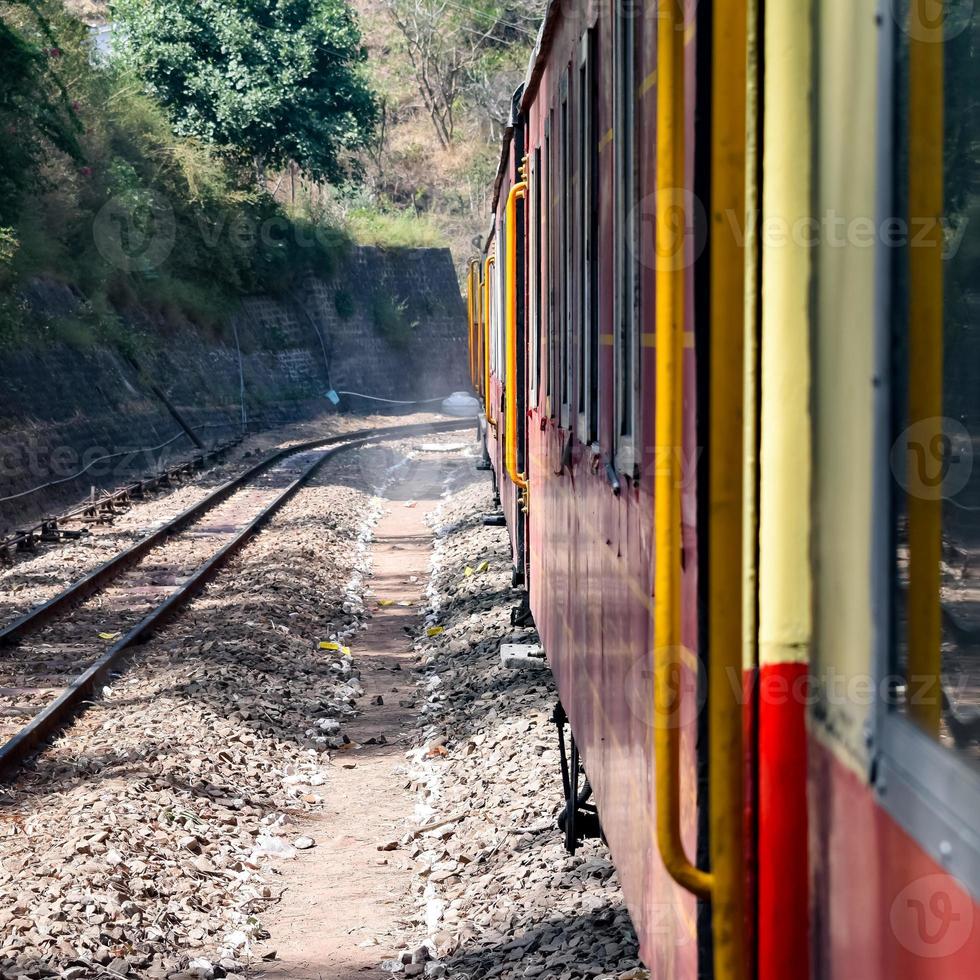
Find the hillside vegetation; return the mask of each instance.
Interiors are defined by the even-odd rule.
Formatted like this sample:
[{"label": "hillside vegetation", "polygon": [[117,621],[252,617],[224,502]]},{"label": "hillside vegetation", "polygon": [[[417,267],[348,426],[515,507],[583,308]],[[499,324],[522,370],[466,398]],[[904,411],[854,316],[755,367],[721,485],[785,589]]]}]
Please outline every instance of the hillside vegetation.
[{"label": "hillside vegetation", "polygon": [[[161,323],[224,331],[244,295],[285,291],[310,269],[327,276],[353,241],[390,247],[450,244],[461,268],[489,219],[487,195],[513,90],[522,78],[538,21],[533,7],[482,0],[472,8],[454,0],[326,0],[121,0],[113,7],[94,0],[17,0],[0,5],[0,345],[44,342],[49,337],[137,349]],[[64,281],[78,296],[77,308],[40,319],[28,303],[29,283],[40,276]],[[115,55],[97,52],[91,27],[112,22]]]},{"label": "hillside vegetation", "polygon": [[[147,318],[176,325],[191,322],[207,329],[222,330],[247,293],[282,292],[309,268],[327,274],[350,240],[347,234],[307,208],[285,208],[256,184],[250,170],[223,147],[176,133],[167,110],[148,92],[146,82],[127,65],[106,66],[94,59],[88,27],[53,2],[0,3],[0,44],[17,55],[20,71],[0,73],[0,123],[4,178],[0,187],[0,344],[41,343],[52,333],[78,343],[111,342],[133,349],[146,339]],[[78,308],[60,317],[39,318],[24,299],[24,286],[37,276],[69,283],[79,298]]]},{"label": "hillside vegetation", "polygon": [[523,79],[547,0],[475,0],[353,0],[366,50],[365,73],[377,103],[377,122],[368,144],[356,154],[354,185],[330,186],[288,169],[269,180],[269,190],[284,203],[304,197],[363,244],[450,245],[461,277],[468,258],[475,253],[474,238],[485,235],[490,221],[490,192],[514,92]]},{"label": "hillside vegetation", "polygon": [[[524,78],[545,5],[544,0],[474,0],[355,0],[368,50],[367,72],[379,102],[379,122],[374,141],[364,153],[364,179],[361,196],[369,208],[383,211],[406,211],[428,217],[452,247],[459,268],[474,250],[472,238],[486,233],[490,221],[489,195],[500,152],[500,140],[509,116],[513,93]],[[348,207],[357,209],[359,197],[353,196]]]}]

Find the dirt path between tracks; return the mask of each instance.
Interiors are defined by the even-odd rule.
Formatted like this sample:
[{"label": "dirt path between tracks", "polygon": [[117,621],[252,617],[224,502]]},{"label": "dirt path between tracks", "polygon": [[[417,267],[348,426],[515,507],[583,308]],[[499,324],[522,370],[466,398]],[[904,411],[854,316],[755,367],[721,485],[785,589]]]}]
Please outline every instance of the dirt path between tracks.
[{"label": "dirt path between tracks", "polygon": [[419,625],[418,609],[426,586],[432,534],[424,519],[437,501],[409,502],[390,500],[376,528],[371,549],[372,574],[366,603],[374,617],[356,638],[354,654],[364,692],[362,713],[344,726],[352,747],[334,755],[331,789],[325,810],[296,829],[318,842],[285,871],[287,889],[279,906],[264,918],[277,958],[257,972],[269,980],[372,980],[388,976],[377,964],[396,945],[397,924],[410,907],[411,860],[404,849],[378,850],[388,844],[394,845],[405,832],[405,817],[415,802],[406,787],[405,756],[415,719],[412,637]]}]

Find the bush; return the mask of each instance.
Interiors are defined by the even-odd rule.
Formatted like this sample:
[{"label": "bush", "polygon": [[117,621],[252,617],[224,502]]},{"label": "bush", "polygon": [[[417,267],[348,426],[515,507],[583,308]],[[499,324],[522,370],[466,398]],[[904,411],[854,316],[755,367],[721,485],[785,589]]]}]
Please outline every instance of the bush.
[{"label": "bush", "polygon": [[[333,202],[287,209],[255,185],[253,170],[198,139],[176,135],[166,110],[146,93],[142,80],[120,64],[93,66],[87,29],[54,0],[40,0],[36,17],[26,4],[0,4],[0,40],[21,56],[19,75],[3,63],[0,96],[17,83],[17,99],[0,99],[0,122],[17,110],[14,138],[0,142],[0,162],[18,160],[23,165],[14,172],[0,171],[0,344],[34,343],[51,334],[71,338],[73,344],[108,343],[127,349],[150,341],[130,327],[151,317],[174,328],[189,326],[222,335],[244,296],[258,293],[283,294],[311,273],[327,279],[346,266],[345,258],[354,241],[386,247],[416,247],[445,243],[429,217],[388,212],[356,196],[347,216]],[[70,284],[83,299],[70,323],[40,324],[19,296],[32,278],[50,278]],[[399,304],[386,303],[373,310],[378,329],[396,343],[405,341],[411,329]],[[24,101],[26,84],[45,94],[45,110],[35,112]],[[354,315],[353,299],[339,290],[334,299],[341,317]]]},{"label": "bush", "polygon": [[347,290],[339,289],[335,292],[334,299],[335,310],[340,318],[346,320],[351,318],[355,311],[355,304],[352,296]]},{"label": "bush", "polygon": [[[47,277],[71,284],[84,299],[74,323],[58,328],[78,345],[92,339],[125,347],[132,343],[131,331],[113,324],[138,321],[144,311],[175,326],[187,324],[221,332],[239,307],[242,295],[286,292],[308,273],[330,276],[351,244],[349,235],[312,211],[289,213],[255,185],[251,174],[200,142],[175,135],[165,111],[146,94],[140,81],[127,71],[110,66],[92,67],[87,30],[53,2],[41,5],[42,17],[32,19],[17,8],[18,17],[5,21],[10,5],[0,8],[0,42],[13,37],[36,75],[44,66],[35,55],[56,36],[60,76],[69,79],[70,116],[85,124],[76,148],[52,129],[54,123],[34,124],[29,137],[19,128],[13,145],[25,141],[24,170],[15,186],[0,170],[1,213],[12,217],[0,222],[0,316],[5,344],[32,342],[40,334],[17,294],[29,279]],[[0,147],[0,160],[12,160],[10,146]],[[57,95],[59,82],[45,76],[47,87]],[[0,117],[11,101],[0,98]],[[8,84],[6,62],[0,95]]]},{"label": "bush", "polygon": [[306,173],[318,179],[339,180],[348,176],[348,156],[370,140],[377,114],[374,98],[363,79],[364,50],[356,16],[345,0],[292,0],[288,3],[271,3],[266,0],[116,0],[112,9],[120,30],[117,56],[129,63],[166,108],[178,132],[207,142],[263,173],[266,168],[285,168],[295,161]]},{"label": "bush", "polygon": [[407,303],[395,301],[386,293],[377,293],[372,302],[372,318],[375,328],[393,347],[404,348],[408,343],[417,323],[409,322],[406,316]]},{"label": "bush", "polygon": [[2,277],[10,268],[19,246],[17,238],[12,229],[0,227],[0,277]]},{"label": "bush", "polygon": [[350,234],[358,244],[371,245],[386,248],[410,248],[441,247],[447,244],[445,236],[435,220],[425,215],[417,215],[412,211],[392,212],[360,207],[349,212],[346,221]]}]

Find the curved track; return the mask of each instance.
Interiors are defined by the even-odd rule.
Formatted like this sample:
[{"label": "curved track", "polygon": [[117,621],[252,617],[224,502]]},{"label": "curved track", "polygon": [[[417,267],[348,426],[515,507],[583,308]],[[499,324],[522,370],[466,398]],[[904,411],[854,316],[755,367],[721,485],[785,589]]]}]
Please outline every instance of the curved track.
[{"label": "curved track", "polygon": [[296,445],[266,457],[131,547],[123,551],[55,597],[18,618],[0,632],[0,672],[8,686],[0,686],[0,775],[12,772],[85,706],[133,647],[145,641],[205,587],[218,571],[331,457],[370,442],[436,431],[451,431],[473,426],[470,419],[362,430]]}]

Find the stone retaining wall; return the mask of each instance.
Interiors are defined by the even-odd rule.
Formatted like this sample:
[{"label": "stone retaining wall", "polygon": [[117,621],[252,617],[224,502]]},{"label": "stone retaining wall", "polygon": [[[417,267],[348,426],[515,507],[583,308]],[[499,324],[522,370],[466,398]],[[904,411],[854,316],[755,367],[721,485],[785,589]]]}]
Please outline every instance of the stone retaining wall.
[{"label": "stone retaining wall", "polygon": [[[25,350],[0,352],[0,499],[72,473],[100,455],[167,445],[159,451],[99,463],[82,478],[38,496],[38,508],[77,497],[91,486],[111,485],[132,472],[150,470],[160,458],[183,458],[194,449],[182,430],[165,403],[169,402],[209,447],[241,430],[243,378],[245,414],[251,428],[260,428],[334,409],[324,395],[330,387],[396,399],[434,398],[468,386],[466,363],[466,314],[448,249],[388,250],[357,247],[330,279],[310,276],[291,296],[247,298],[228,338],[207,337],[189,325],[176,332],[171,328],[136,362],[115,349],[40,343]],[[33,286],[30,299],[39,313],[61,317],[78,303],[69,286],[45,282]],[[35,507],[32,501],[0,502],[0,532]],[[349,401],[355,410],[370,405]]]}]

